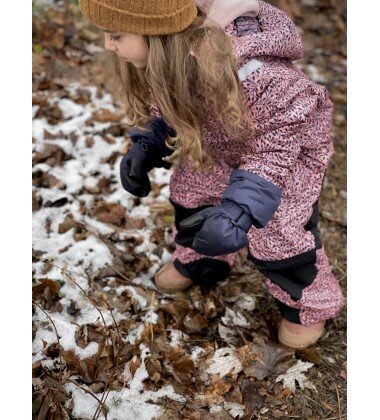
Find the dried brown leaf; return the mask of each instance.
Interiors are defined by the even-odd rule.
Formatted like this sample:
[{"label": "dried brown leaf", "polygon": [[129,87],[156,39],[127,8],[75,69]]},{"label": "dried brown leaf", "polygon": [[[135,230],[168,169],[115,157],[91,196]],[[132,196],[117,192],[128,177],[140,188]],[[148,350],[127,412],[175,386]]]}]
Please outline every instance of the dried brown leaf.
[{"label": "dried brown leaf", "polygon": [[32,289],[32,294],[34,299],[39,299],[43,297],[44,297],[45,290],[48,289],[49,291],[50,296],[56,296],[58,293],[60,288],[59,283],[55,281],[50,279],[45,278],[43,279],[39,279],[39,284],[33,286]]},{"label": "dried brown leaf", "polygon": [[104,123],[105,122],[118,122],[122,119],[122,115],[118,115],[106,109],[101,109],[103,110],[100,110],[94,114],[93,113],[92,119],[95,121]]},{"label": "dried brown leaf", "polygon": [[173,367],[173,375],[176,380],[181,383],[191,383],[192,381],[191,380],[195,373],[195,366],[194,362],[190,357],[189,355],[184,355],[184,356],[174,363],[172,367]]},{"label": "dried brown leaf", "polygon": [[243,366],[243,370],[247,377],[254,377],[259,380],[263,380],[267,375],[284,373],[292,365],[293,361],[294,351],[286,348],[273,342],[266,342],[262,336],[255,336],[253,342],[238,349],[236,352]]},{"label": "dried brown leaf", "polygon": [[187,301],[183,299],[178,299],[178,300],[162,305],[158,307],[157,311],[163,311],[172,315],[177,322],[181,322],[187,314],[191,309]]},{"label": "dried brown leaf", "polygon": [[120,226],[124,220],[125,214],[125,209],[122,205],[118,204],[107,204],[105,209],[104,210],[104,211],[99,214],[98,215],[98,219],[103,222],[112,224]]},{"label": "dried brown leaf", "polygon": [[87,381],[92,381],[96,378],[94,378],[95,367],[99,368],[96,354],[86,359],[80,359],[73,350],[61,350],[61,355],[65,362],[69,365],[77,370],[79,375],[83,376]]},{"label": "dried brown leaf", "polygon": [[207,321],[202,315],[198,314],[191,316],[188,314],[183,321],[183,323],[187,331],[188,332],[192,333],[197,332],[201,332],[203,329],[208,327],[208,323]]}]

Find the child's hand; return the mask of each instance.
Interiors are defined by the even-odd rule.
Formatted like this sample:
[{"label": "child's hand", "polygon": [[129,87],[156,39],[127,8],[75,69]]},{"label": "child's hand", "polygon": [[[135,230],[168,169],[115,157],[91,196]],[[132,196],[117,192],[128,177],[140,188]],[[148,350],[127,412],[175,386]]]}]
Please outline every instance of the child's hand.
[{"label": "child's hand", "polygon": [[163,119],[159,117],[154,117],[148,126],[149,131],[144,131],[138,128],[132,128],[129,132],[133,145],[126,155],[123,158],[120,165],[120,177],[124,189],[134,195],[141,197],[147,196],[151,190],[148,172],[155,168],[163,167],[169,169],[172,164],[163,160],[163,158],[170,155],[173,151],[166,146],[165,141],[167,137],[175,135],[175,131],[168,126]]},{"label": "child's hand", "polygon": [[151,184],[148,175],[147,175],[150,169],[147,161],[148,157],[138,143],[135,143],[125,156],[123,158],[120,167],[120,176],[123,187],[125,190],[134,195],[140,197],[144,197],[148,195],[151,190]]},{"label": "child's hand", "polygon": [[180,222],[180,226],[184,231],[189,230],[189,236],[194,238],[192,244],[187,245],[199,253],[204,255],[211,256],[223,255],[237,251],[248,244],[247,232],[252,225],[252,219],[242,208],[233,202],[228,200],[223,200],[221,205],[204,209]]}]

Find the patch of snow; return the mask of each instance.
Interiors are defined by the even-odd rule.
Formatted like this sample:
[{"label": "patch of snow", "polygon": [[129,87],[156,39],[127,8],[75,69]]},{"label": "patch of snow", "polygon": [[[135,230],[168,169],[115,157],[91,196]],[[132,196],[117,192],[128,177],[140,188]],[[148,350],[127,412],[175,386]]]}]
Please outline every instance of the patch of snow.
[{"label": "patch of snow", "polygon": [[[57,313],[51,313],[49,314],[56,327],[60,340],[59,339],[60,344],[64,350],[73,350],[80,359],[85,359],[92,356],[98,352],[98,343],[94,342],[90,342],[84,349],[78,346],[75,341],[75,333],[77,328],[75,324],[73,324],[61,314]],[[57,342],[57,338],[52,326],[51,327],[52,331],[45,329],[38,329],[32,345],[34,354],[33,361],[34,362],[43,358],[42,351],[45,347],[42,340],[44,340],[48,345]],[[34,316],[34,321],[44,321],[48,320],[47,316],[38,308],[36,308],[36,312]]]},{"label": "patch of snow", "polygon": [[184,341],[187,341],[189,337],[186,334],[179,330],[175,329],[171,328],[173,327],[168,327],[167,330],[170,331],[170,337],[171,339],[170,346],[175,347],[182,346],[184,343]]},{"label": "patch of snow", "polygon": [[[155,288],[152,279],[159,268],[159,264],[155,263],[149,269],[147,273],[143,273],[136,277],[132,280],[133,284],[140,285],[141,285],[149,289],[154,288]],[[158,260],[158,257],[153,254],[150,257],[151,261],[156,260]]]},{"label": "patch of snow", "polygon": [[221,412],[219,411],[223,410],[223,406],[219,404],[216,404],[212,406],[209,411],[211,414],[214,413]]},{"label": "patch of snow", "polygon": [[256,303],[255,297],[251,295],[249,295],[245,293],[241,293],[235,305],[236,306],[240,308],[248,311],[252,311],[255,309]]},{"label": "patch of snow", "polygon": [[32,118],[36,118],[35,117],[40,107],[39,105],[33,105],[32,108]]},{"label": "patch of snow", "polygon": [[229,308],[226,308],[226,311],[225,316],[221,317],[221,321],[226,325],[230,325],[232,326],[234,325],[244,327],[249,327],[250,324],[248,322],[244,315],[242,314],[238,311],[235,312]]},{"label": "patch of snow", "polygon": [[111,234],[111,233],[115,232],[115,228],[114,228],[107,224],[94,219],[86,215],[83,216],[83,221],[87,223],[90,227],[94,228],[99,233],[103,235]]},{"label": "patch of snow", "polygon": [[144,219],[150,216],[151,216],[150,210],[148,206],[143,205],[139,205],[134,207],[130,210],[128,215],[133,218],[142,219]]},{"label": "patch of snow", "polygon": [[197,346],[193,346],[195,347],[192,347],[191,359],[195,362],[199,359],[200,355],[206,351],[206,350],[201,347]]},{"label": "patch of snow", "polygon": [[[127,373],[129,387],[126,387],[119,391],[110,391],[104,405],[107,409],[107,416],[111,419],[121,419],[126,418],[126,412],[129,419],[150,420],[155,417],[158,418],[162,413],[162,408],[158,405],[150,402],[159,402],[160,399],[166,397],[174,401],[185,402],[186,398],[176,393],[172,386],[166,385],[156,391],[150,391],[144,390],[144,385],[143,381],[149,377],[148,373],[145,366],[145,360],[149,353],[145,345],[140,345],[142,356],[142,361],[133,378]],[[74,406],[72,414],[77,417],[86,418],[92,418],[97,408],[98,403],[93,397],[71,383],[65,384],[65,390],[72,393],[72,401]],[[104,419],[103,413],[101,413],[98,419]],[[95,395],[101,399],[102,394],[100,393]]]},{"label": "patch of snow", "polygon": [[67,98],[62,98],[58,103],[59,108],[60,108],[65,119],[66,119],[79,116],[83,111],[84,107]]},{"label": "patch of snow", "polygon": [[326,83],[327,80],[325,76],[321,74],[316,66],[312,64],[308,64],[307,66],[306,64],[305,70],[313,81],[319,83]]},{"label": "patch of snow", "polygon": [[150,174],[150,181],[155,183],[158,184],[162,184],[166,185],[169,184],[171,174],[170,170],[163,168],[154,168]]},{"label": "patch of snow", "polygon": [[228,402],[224,401],[223,406],[224,404],[224,408],[231,416],[231,417],[240,419],[241,418],[244,416],[244,410],[245,406],[237,403],[232,402]]},{"label": "patch of snow", "polygon": [[162,264],[165,264],[171,261],[172,259],[172,254],[165,248],[163,248],[162,254],[161,258]]},{"label": "patch of snow", "polygon": [[142,324],[139,324],[136,328],[130,331],[127,337],[123,339],[126,343],[129,343],[133,345],[137,342],[136,341],[141,339],[141,336],[145,328],[146,327]]},{"label": "patch of snow", "polygon": [[144,309],[147,305],[148,303],[145,297],[139,295],[133,286],[125,286],[125,290],[131,291],[130,292],[131,294],[133,299],[137,302],[141,309]]},{"label": "patch of snow", "polygon": [[146,323],[157,324],[158,320],[158,314],[151,309],[150,310],[146,312],[146,314],[141,317],[142,321],[143,321]]}]

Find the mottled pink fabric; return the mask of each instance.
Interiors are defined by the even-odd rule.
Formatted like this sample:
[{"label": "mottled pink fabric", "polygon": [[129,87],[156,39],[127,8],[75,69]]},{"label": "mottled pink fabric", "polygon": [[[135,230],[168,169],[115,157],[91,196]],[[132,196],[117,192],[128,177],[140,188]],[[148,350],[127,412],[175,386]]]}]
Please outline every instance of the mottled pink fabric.
[{"label": "mottled pink fabric", "polygon": [[[196,173],[190,161],[184,160],[174,169],[170,182],[170,196],[173,201],[185,207],[192,208],[207,204],[218,205],[223,191],[227,187],[231,171],[238,168],[260,175],[281,188],[282,192],[281,204],[266,227],[262,229],[252,227],[249,232],[249,251],[256,258],[262,260],[281,260],[313,249],[315,245],[314,236],[303,228],[312,214],[312,206],[317,200],[320,194],[324,174],[333,151],[332,136],[332,118],[333,106],[326,88],[312,81],[302,71],[295,67],[291,61],[303,57],[302,41],[295,26],[285,13],[263,1],[259,0],[259,14],[257,18],[240,18],[226,27],[225,31],[231,39],[238,69],[254,57],[266,63],[246,78],[241,85],[256,130],[243,142],[233,140],[226,135],[219,123],[210,116],[204,129],[204,142],[207,150],[217,163],[213,171]],[[323,249],[317,251],[320,271],[316,280],[304,293],[298,305],[302,305],[301,320],[305,324],[335,316],[342,304],[342,295],[337,282],[329,269],[326,255]],[[173,257],[183,262],[199,259],[200,255],[187,248],[178,246]],[[285,303],[289,302],[286,292],[267,280],[268,291]],[[152,114],[159,115],[157,106],[152,103]],[[252,30],[248,31],[250,21]]]},{"label": "mottled pink fabric", "polygon": [[318,270],[317,276],[311,285],[307,287],[303,290],[301,299],[295,302],[288,293],[270,280],[266,278],[266,286],[268,291],[277,299],[289,306],[300,310],[300,319],[302,324],[309,325],[324,320],[335,317],[340,311],[344,304],[344,299],[338,282],[331,271],[328,260],[323,248],[317,251],[317,257],[316,266]]}]

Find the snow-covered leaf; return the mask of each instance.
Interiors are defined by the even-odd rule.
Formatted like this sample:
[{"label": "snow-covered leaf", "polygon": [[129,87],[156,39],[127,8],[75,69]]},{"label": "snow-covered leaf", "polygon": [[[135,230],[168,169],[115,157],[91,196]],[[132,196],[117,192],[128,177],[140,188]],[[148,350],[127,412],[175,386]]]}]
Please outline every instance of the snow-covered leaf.
[{"label": "snow-covered leaf", "polygon": [[223,341],[232,346],[236,345],[238,341],[238,335],[236,331],[237,330],[223,326],[223,324],[219,323],[218,324],[218,332]]},{"label": "snow-covered leaf", "polygon": [[222,322],[227,325],[231,325],[245,327],[249,327],[249,324],[246,318],[238,311],[235,312],[229,308],[226,308],[226,313],[224,317],[221,317]]},{"label": "snow-covered leaf", "polygon": [[280,375],[276,378],[276,382],[282,381],[284,386],[284,387],[288,388],[294,392],[296,389],[296,382],[298,383],[301,389],[308,388],[316,391],[315,387],[307,378],[303,373],[307,371],[311,367],[312,367],[314,363],[304,362],[300,360],[297,360],[297,363],[288,369],[284,375]]},{"label": "snow-covered leaf", "polygon": [[239,298],[235,304],[235,306],[248,311],[252,311],[255,309],[256,303],[255,297],[251,295],[245,294],[247,293],[242,293],[239,297]]},{"label": "snow-covered leaf", "polygon": [[234,350],[230,348],[224,347],[216,350],[212,359],[209,368],[205,371],[210,374],[218,374],[219,372],[221,378],[229,373],[234,374],[240,373],[242,369],[242,365],[239,359]]},{"label": "snow-covered leaf", "polygon": [[244,407],[246,406],[237,403],[229,402],[224,402],[224,408],[235,420],[235,418],[239,419],[243,417],[244,415]]}]

